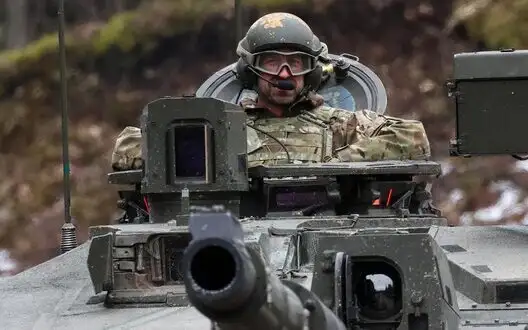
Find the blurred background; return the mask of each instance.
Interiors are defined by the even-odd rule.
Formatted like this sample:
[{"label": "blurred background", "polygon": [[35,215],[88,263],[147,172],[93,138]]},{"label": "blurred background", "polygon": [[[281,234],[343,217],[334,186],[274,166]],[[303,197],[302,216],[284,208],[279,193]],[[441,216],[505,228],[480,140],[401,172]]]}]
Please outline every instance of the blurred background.
[{"label": "blurred background", "polygon": [[[444,174],[432,187],[435,202],[453,225],[528,223],[528,162],[517,161],[510,157],[493,157],[482,159],[448,159],[449,138],[454,137],[454,109],[447,99],[445,81],[450,78],[452,57],[455,52],[508,48],[524,48],[528,43],[528,0],[361,0],[242,0],[243,34],[255,19],[268,12],[287,11],[302,17],[335,55],[345,52],[356,55],[380,76],[388,91],[388,114],[422,120],[431,140],[434,159],[442,164]],[[72,196],[72,211],[80,242],[86,240],[88,226],[111,223],[118,217],[116,189],[106,183],[114,139],[125,125],[138,125],[138,115],[146,103],[160,96],[189,94],[212,73],[235,60],[236,39],[233,0],[66,0],[68,78]],[[57,41],[57,0],[0,0],[0,276],[10,275],[58,255],[63,212],[59,80]]]}]

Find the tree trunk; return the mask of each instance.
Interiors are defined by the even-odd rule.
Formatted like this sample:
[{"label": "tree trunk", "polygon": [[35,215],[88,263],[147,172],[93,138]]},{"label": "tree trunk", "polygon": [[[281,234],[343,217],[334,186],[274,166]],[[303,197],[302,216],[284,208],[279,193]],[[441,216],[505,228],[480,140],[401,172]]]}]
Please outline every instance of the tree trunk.
[{"label": "tree trunk", "polygon": [[6,6],[7,22],[6,26],[7,30],[6,39],[6,48],[10,49],[23,47],[29,42],[28,37],[29,37],[28,30],[28,0],[11,0],[6,2]]}]

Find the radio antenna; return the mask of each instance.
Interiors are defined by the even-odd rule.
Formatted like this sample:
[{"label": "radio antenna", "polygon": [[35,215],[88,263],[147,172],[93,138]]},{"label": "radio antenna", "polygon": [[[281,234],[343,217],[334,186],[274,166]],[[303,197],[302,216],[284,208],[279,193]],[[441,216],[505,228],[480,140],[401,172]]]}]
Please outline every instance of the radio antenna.
[{"label": "radio antenna", "polygon": [[64,0],[59,0],[58,20],[59,18],[58,37],[59,60],[60,72],[60,105],[62,113],[62,148],[63,176],[64,211],[65,222],[61,229],[61,252],[64,253],[73,249],[77,246],[76,231],[75,225],[71,222],[71,196],[70,173],[68,126],[68,113],[67,90],[65,43],[65,29],[64,6]]},{"label": "radio antenna", "polygon": [[234,0],[234,9],[235,29],[235,36],[236,40],[235,41],[235,45],[234,49],[236,49],[238,45],[238,43],[242,38],[242,34],[241,36],[242,30],[242,24],[243,26],[242,19],[242,14],[241,1],[243,0]]}]

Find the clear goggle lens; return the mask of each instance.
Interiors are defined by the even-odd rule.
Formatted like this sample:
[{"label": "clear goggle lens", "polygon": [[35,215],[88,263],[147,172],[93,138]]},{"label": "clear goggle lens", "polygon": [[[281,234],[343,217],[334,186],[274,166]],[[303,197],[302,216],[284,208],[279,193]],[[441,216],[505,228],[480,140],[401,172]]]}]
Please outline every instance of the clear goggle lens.
[{"label": "clear goggle lens", "polygon": [[315,68],[315,57],[302,52],[289,52],[267,51],[256,54],[255,55],[254,67],[262,72],[274,75],[278,75],[285,65],[290,71],[294,76],[306,74]]}]

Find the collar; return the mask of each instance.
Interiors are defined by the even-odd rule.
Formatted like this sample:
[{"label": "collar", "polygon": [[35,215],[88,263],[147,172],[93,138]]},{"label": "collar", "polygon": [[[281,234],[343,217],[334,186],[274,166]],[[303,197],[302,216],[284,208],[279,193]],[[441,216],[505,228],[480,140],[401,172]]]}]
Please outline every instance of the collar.
[{"label": "collar", "polygon": [[[311,111],[316,108],[324,104],[324,98],[320,95],[314,92],[310,91],[310,92],[301,94],[302,96],[300,97],[285,110],[283,117],[293,117],[298,115],[304,111]],[[245,109],[248,116],[252,121],[258,118],[276,118],[268,109],[264,107],[260,107],[256,106],[256,100],[244,99],[240,101],[241,106]]]}]

